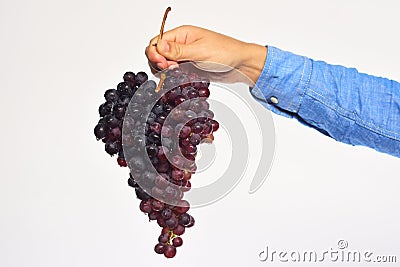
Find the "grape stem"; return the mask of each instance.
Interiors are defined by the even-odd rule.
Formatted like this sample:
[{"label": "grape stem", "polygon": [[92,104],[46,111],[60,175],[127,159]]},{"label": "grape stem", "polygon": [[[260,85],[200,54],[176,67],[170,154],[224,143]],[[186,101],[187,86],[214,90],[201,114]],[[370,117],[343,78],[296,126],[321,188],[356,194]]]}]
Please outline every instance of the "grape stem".
[{"label": "grape stem", "polygon": [[161,26],[159,36],[158,34],[158,39],[156,43],[154,44],[153,45],[153,46],[157,46],[157,45],[160,41],[162,38],[164,30],[165,22],[168,14],[171,10],[171,7],[167,7],[167,9],[165,11]]},{"label": "grape stem", "polygon": [[156,94],[157,93],[162,89],[164,81],[166,77],[166,73],[164,72],[162,72],[160,76],[160,78],[157,88],[155,90]]}]

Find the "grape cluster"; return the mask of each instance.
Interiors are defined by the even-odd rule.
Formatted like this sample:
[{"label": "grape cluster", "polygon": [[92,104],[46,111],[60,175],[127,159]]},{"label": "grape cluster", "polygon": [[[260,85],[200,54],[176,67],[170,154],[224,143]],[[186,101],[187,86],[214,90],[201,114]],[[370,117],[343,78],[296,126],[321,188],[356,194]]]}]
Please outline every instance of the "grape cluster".
[{"label": "grape cluster", "polygon": [[118,154],[117,162],[122,167],[127,167],[122,147],[122,130],[125,113],[132,97],[141,85],[147,82],[149,76],[144,72],[138,72],[136,75],[132,72],[126,72],[123,77],[124,81],[119,83],[116,89],[108,89],[104,94],[105,102],[99,106],[99,114],[101,118],[96,126],[95,125],[94,132],[97,140],[102,140],[105,144],[105,151],[111,156]]},{"label": "grape cluster", "polygon": [[97,139],[101,139],[105,144],[105,149],[108,154],[113,155],[118,154],[117,162],[121,166],[129,166],[130,170],[128,185],[134,188],[137,196],[140,200],[140,210],[148,215],[149,220],[155,220],[162,229],[157,243],[154,248],[156,253],[163,254],[168,258],[174,257],[176,253],[176,248],[181,246],[183,242],[181,236],[186,229],[194,225],[195,220],[188,212],[190,208],[189,202],[183,199],[185,193],[191,189],[191,176],[198,170],[195,161],[198,145],[204,142],[209,143],[214,139],[213,133],[218,130],[219,125],[210,109],[207,100],[210,94],[209,87],[210,81],[200,77],[195,73],[187,73],[179,67],[162,72],[159,85],[148,79],[144,72],[135,73],[129,72],[125,73],[123,82],[119,83],[116,90],[110,89],[106,91],[105,96],[106,102],[99,107],[99,111],[101,118],[94,131]]}]

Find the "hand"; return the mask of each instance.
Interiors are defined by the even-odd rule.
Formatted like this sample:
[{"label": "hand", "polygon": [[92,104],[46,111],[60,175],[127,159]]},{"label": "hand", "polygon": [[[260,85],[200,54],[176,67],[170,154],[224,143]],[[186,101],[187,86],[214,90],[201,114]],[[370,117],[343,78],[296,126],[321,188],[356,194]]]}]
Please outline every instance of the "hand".
[{"label": "hand", "polygon": [[153,38],[146,49],[146,55],[148,58],[150,66],[157,69],[165,69],[178,64],[178,62],[187,61],[193,61],[198,68],[211,72],[224,72],[233,68],[243,73],[255,84],[263,68],[267,53],[267,48],[263,46],[254,44],[246,43],[224,35],[205,29],[193,26],[181,26],[164,33],[162,39],[158,41],[158,36]]}]

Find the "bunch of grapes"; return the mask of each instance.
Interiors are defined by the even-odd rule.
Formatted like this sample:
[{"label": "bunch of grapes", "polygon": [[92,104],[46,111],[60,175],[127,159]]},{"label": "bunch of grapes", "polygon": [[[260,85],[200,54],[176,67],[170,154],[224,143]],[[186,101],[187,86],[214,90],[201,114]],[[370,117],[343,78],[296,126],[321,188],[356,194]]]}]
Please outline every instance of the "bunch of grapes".
[{"label": "bunch of grapes", "polygon": [[154,248],[156,253],[163,254],[168,258],[174,257],[176,253],[176,248],[181,246],[183,242],[181,236],[186,229],[194,225],[195,220],[188,212],[190,208],[189,202],[183,199],[185,193],[191,189],[191,177],[197,170],[195,159],[197,152],[197,146],[202,143],[211,143],[214,138],[213,133],[218,130],[219,125],[210,109],[207,100],[210,94],[209,87],[210,83],[208,79],[202,78],[195,73],[187,72],[180,68],[176,68],[161,72],[160,81],[158,85],[143,72],[134,73],[130,72],[125,73],[123,77],[124,81],[118,84],[117,89],[108,89],[104,95],[106,102],[100,105],[99,109],[100,119],[94,130],[96,138],[105,142],[105,151],[112,156],[118,154],[117,161],[121,167],[129,166],[130,170],[128,185],[134,188],[138,199],[140,199],[140,210],[146,214],[150,220],[155,220],[162,229],[157,243]]}]

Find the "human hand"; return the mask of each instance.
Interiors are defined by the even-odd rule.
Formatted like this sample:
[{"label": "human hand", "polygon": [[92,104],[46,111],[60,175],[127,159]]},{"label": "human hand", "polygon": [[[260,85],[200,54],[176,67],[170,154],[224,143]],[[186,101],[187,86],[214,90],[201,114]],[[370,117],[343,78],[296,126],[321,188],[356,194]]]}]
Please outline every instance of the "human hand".
[{"label": "human hand", "polygon": [[146,49],[146,55],[149,61],[149,65],[154,69],[165,69],[174,66],[183,61],[191,61],[195,63],[195,66],[202,70],[212,72],[227,72],[233,68],[243,73],[255,84],[261,72],[264,65],[267,53],[267,48],[260,45],[242,42],[231,37],[205,29],[193,26],[181,26],[164,33],[162,39],[158,41],[158,36],[153,38]]}]

